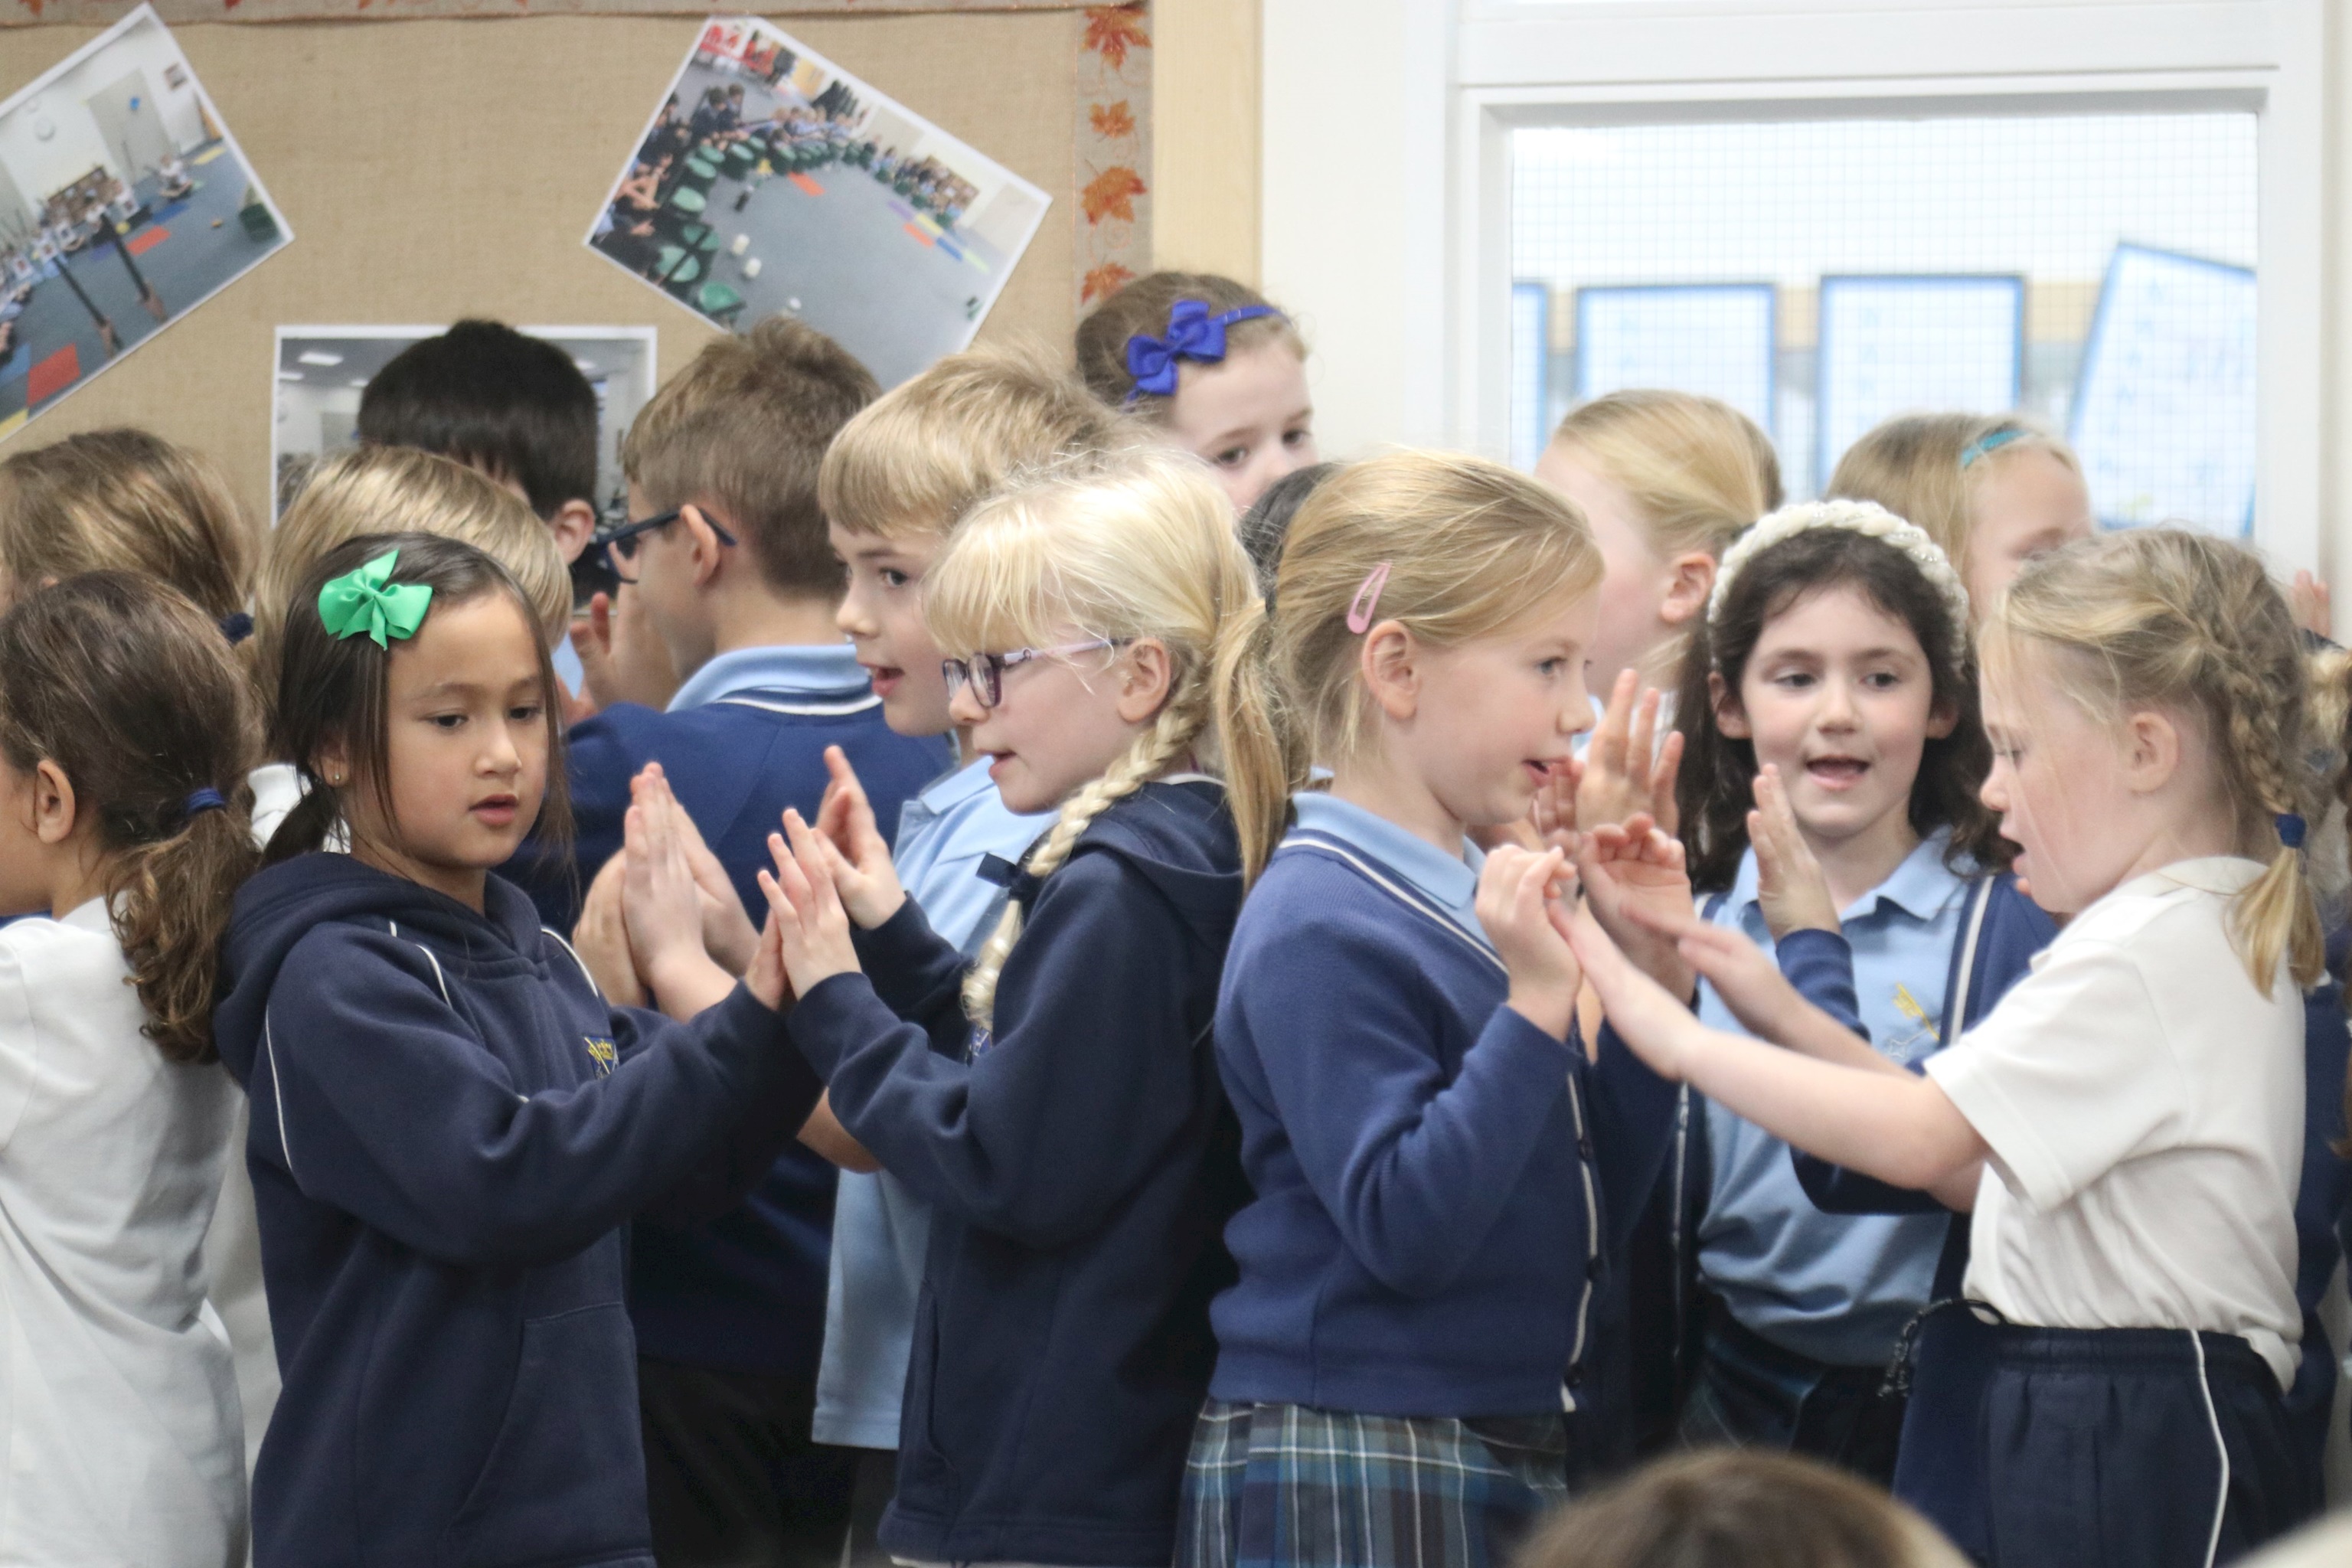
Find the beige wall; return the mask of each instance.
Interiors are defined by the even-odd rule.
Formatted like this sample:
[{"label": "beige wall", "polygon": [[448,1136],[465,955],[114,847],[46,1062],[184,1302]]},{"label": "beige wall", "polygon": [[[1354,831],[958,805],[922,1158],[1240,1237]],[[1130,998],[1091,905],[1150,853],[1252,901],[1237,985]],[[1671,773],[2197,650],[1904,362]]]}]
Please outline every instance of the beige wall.
[{"label": "beige wall", "polygon": [[[700,319],[586,248],[583,240],[612,182],[700,27],[699,17],[541,17],[524,19],[189,25],[173,29],[197,75],[295,233],[293,243],[26,426],[2,451],[107,425],[136,424],[215,456],[252,514],[266,517],[276,324],[438,322],[478,314],[511,321],[657,326],[660,374],[675,373],[711,332]],[[1066,344],[1074,326],[1074,60],[1081,13],[1021,12],[960,16],[789,17],[787,31],[1055,195],[1055,205],[982,329],[983,340],[1021,333]],[[28,81],[97,33],[96,27],[0,27],[0,93]]]},{"label": "beige wall", "polygon": [[1154,0],[1153,253],[1154,266],[1220,273],[1256,285],[1259,279],[1261,0]]}]

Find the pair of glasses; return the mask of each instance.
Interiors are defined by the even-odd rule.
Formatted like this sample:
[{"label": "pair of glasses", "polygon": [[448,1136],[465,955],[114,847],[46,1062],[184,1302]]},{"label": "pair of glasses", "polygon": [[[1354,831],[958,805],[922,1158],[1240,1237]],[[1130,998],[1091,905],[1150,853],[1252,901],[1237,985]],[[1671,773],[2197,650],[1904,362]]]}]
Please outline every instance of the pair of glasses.
[{"label": "pair of glasses", "polygon": [[[683,508],[670,510],[648,519],[619,524],[599,541],[604,560],[619,582],[633,584],[638,580],[625,565],[634,563],[640,550],[640,535],[667,527],[680,518]],[[723,546],[733,547],[739,543],[736,538],[705,512],[705,521]]]},{"label": "pair of glasses", "polygon": [[1003,673],[1009,668],[1045,657],[1068,656],[1125,646],[1128,638],[1101,638],[1048,647],[1024,647],[999,654],[979,654],[964,659],[943,658],[942,668],[951,700],[969,683],[982,709],[992,709],[1002,701]]}]

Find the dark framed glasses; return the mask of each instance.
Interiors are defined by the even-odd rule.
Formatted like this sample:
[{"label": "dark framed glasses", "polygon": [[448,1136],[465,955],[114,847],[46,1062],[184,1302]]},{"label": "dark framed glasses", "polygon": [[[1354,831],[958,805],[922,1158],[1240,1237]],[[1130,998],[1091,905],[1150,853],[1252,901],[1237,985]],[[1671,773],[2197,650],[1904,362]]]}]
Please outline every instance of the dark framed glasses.
[{"label": "dark framed glasses", "polygon": [[[620,583],[634,584],[637,580],[631,568],[640,550],[640,536],[677,522],[684,509],[675,508],[647,519],[619,524],[597,540],[604,561]],[[723,546],[733,547],[740,542],[705,512],[705,521]]]},{"label": "dark framed glasses", "polygon": [[941,666],[951,700],[969,684],[982,709],[992,709],[1002,701],[1003,675],[1006,669],[1043,658],[1072,655],[1122,647],[1131,638],[1099,638],[1047,647],[1024,647],[1002,653],[977,654],[969,658],[944,658]]}]

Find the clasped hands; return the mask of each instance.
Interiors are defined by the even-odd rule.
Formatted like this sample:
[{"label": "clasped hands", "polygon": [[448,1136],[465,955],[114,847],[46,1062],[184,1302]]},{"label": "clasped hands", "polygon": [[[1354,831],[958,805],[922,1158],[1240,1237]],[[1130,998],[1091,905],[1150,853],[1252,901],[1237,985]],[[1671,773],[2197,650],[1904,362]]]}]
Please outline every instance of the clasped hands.
[{"label": "clasped hands", "polygon": [[868,799],[840,747],[825,752],[831,776],[814,826],[789,809],[767,842],[774,865],[757,873],[769,907],[764,926],[753,928],[730,878],[671,791],[659,763],[650,763],[631,781],[632,801],[624,820],[624,848],[596,875],[584,903],[573,942],[584,964],[610,1001],[631,1005],[656,1004],[675,1017],[688,1017],[724,997],[739,974],[761,1003],[779,1009],[831,976],[860,968],[849,934],[850,921],[868,930],[887,921],[906,901]]}]

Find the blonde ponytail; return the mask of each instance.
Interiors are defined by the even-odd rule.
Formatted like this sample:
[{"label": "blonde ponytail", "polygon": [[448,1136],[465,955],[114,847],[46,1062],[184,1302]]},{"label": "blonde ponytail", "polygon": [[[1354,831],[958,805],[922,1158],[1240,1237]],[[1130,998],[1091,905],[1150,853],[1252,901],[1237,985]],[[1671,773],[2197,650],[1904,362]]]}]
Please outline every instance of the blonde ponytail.
[{"label": "blonde ponytail", "polygon": [[1307,783],[1311,760],[1306,736],[1285,703],[1271,665],[1274,639],[1271,616],[1262,602],[1245,608],[1230,622],[1220,638],[1213,682],[1215,723],[1223,760],[1229,803],[1242,850],[1245,883],[1253,886],[1286,829],[1289,797]]},{"label": "blonde ponytail", "polygon": [[1370,704],[1357,672],[1364,638],[1349,626],[1349,607],[1373,572],[1382,571],[1377,618],[1399,622],[1426,647],[1447,647],[1505,632],[1548,606],[1595,591],[1602,575],[1600,553],[1589,526],[1571,503],[1538,481],[1486,459],[1452,454],[1402,450],[1346,466],[1318,487],[1293,518],[1268,604],[1234,616],[1220,641],[1215,679],[1217,733],[1248,879],[1256,879],[1286,829],[1289,796],[1307,784],[1310,761],[1338,766],[1357,761],[1374,744]]},{"label": "blonde ponytail", "polygon": [[[1258,606],[1255,573],[1234,534],[1230,504],[1203,465],[1186,454],[1156,447],[1086,456],[1015,480],[978,506],[959,527],[924,582],[926,626],[942,650],[970,654],[1082,638],[1158,641],[1171,659],[1170,691],[1156,716],[1102,775],[1073,793],[1024,868],[1041,880],[1066,863],[1093,821],[1110,806],[1188,759],[1206,770],[1216,764],[1210,730],[1214,656],[1221,625]],[[1022,905],[1011,903],[967,976],[963,994],[966,1015],[983,1028],[992,1027],[998,979],[1023,931]]]}]

